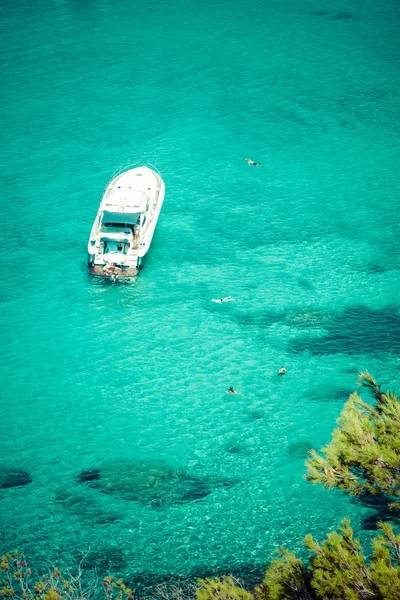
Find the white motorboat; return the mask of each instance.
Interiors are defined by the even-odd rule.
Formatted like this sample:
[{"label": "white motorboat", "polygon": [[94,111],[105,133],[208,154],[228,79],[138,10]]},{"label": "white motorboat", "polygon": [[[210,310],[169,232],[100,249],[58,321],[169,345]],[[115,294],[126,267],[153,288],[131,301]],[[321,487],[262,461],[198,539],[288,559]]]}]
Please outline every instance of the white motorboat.
[{"label": "white motorboat", "polygon": [[103,196],[91,233],[88,245],[89,265],[91,273],[116,279],[120,277],[134,277],[143,266],[146,254],[149,250],[165,194],[165,186],[160,174],[145,166],[141,166],[124,171],[116,176],[108,185]]}]

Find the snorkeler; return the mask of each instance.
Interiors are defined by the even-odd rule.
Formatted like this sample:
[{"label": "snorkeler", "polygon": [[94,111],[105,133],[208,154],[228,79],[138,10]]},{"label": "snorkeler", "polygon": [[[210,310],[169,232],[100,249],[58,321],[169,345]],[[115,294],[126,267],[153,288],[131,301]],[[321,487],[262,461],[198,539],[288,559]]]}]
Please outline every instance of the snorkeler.
[{"label": "snorkeler", "polygon": [[220,303],[229,302],[234,301],[234,298],[230,297],[226,297],[219,299],[212,299],[213,302]]},{"label": "snorkeler", "polygon": [[243,396],[243,394],[242,393],[237,391],[231,386],[226,390],[226,394],[227,393],[231,395],[236,395]]},{"label": "snorkeler", "polygon": [[249,164],[247,165],[256,166],[261,166],[260,163],[258,163],[249,158],[245,158],[245,161]]}]

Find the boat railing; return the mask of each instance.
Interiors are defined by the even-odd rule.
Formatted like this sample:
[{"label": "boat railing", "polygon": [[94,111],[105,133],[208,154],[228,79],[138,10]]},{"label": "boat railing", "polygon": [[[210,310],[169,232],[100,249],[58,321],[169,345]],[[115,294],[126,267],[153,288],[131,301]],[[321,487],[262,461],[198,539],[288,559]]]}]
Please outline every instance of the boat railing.
[{"label": "boat railing", "polygon": [[161,173],[160,172],[158,168],[154,165],[150,163],[148,163],[149,167],[153,169],[160,178],[162,179]]},{"label": "boat railing", "polygon": [[134,163],[129,163],[125,165],[122,165],[116,169],[112,177],[110,182],[124,172],[136,167],[140,165],[141,163],[142,162],[138,161]]},{"label": "boat railing", "polygon": [[123,165],[117,168],[111,178],[108,182],[105,188],[105,192],[107,190],[111,182],[117,177],[126,171],[135,168],[139,166],[146,166],[150,168],[155,171],[156,174],[162,179],[161,173],[160,172],[158,168],[154,165],[150,163],[142,163],[141,161],[137,161],[137,162],[125,165]]},{"label": "boat railing", "polygon": [[161,187],[156,191],[158,191],[157,195],[154,201],[151,206],[151,210],[145,224],[141,230],[142,236],[142,237],[140,241],[140,245],[142,245],[145,243],[141,240],[146,235],[148,228],[149,230],[152,226],[157,209]]}]

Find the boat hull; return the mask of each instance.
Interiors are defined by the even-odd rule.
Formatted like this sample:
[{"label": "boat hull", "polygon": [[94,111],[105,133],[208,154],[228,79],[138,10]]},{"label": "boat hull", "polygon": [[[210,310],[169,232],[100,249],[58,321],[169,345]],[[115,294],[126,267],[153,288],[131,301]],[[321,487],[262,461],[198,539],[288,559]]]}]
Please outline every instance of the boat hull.
[{"label": "boat hull", "polygon": [[115,178],[108,184],[95,221],[93,225],[88,245],[88,265],[91,274],[104,277],[109,277],[114,280],[123,277],[135,277],[144,265],[146,256],[149,250],[160,213],[165,193],[165,186],[160,174],[144,166],[123,172]]}]

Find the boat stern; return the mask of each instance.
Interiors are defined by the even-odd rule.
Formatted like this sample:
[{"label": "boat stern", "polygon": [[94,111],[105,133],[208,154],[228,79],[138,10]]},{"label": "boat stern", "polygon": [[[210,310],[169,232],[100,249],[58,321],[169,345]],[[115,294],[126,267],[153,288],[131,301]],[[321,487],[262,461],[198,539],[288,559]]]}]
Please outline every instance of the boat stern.
[{"label": "boat stern", "polygon": [[98,276],[115,280],[123,278],[131,278],[136,277],[139,271],[136,267],[118,267],[117,265],[110,263],[102,266],[98,265],[89,264],[89,270],[91,274]]}]

